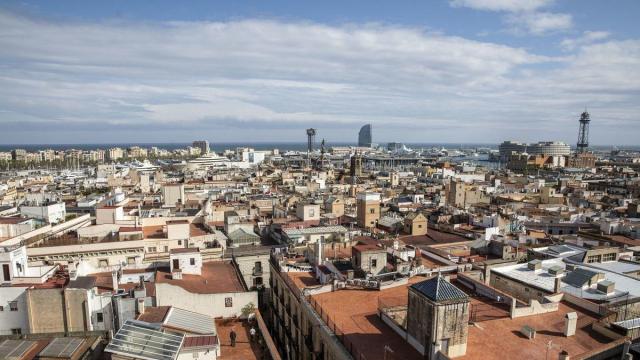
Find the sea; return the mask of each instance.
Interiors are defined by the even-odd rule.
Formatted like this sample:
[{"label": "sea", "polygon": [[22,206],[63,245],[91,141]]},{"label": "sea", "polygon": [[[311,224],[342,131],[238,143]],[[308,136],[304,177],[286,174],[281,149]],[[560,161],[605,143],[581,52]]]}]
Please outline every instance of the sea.
[{"label": "sea", "polygon": [[[0,144],[0,152],[4,152],[19,148],[32,152],[45,149],[62,150],[76,149],[81,150],[106,149],[116,147],[125,148],[136,146],[146,148],[157,147],[161,149],[171,150],[188,147],[192,143],[182,142],[174,143],[117,143],[71,144]],[[281,151],[306,151],[307,147],[307,142],[214,142],[210,142],[210,148],[216,152],[221,152],[228,149],[234,149],[240,147],[248,147],[258,150],[265,150],[278,149]],[[404,143],[407,147],[415,150],[435,148],[456,149],[497,149],[499,144],[476,143]],[[614,149],[619,149],[640,151],[640,145],[621,145],[617,146],[613,145],[604,145],[600,146],[592,146],[591,149],[602,151],[610,151]],[[358,144],[345,142],[338,142],[332,143],[328,142],[324,145],[328,148],[339,146],[355,146]],[[318,149],[321,145],[317,143],[313,146]],[[381,143],[382,146],[386,146],[386,143]]]},{"label": "sea", "polygon": [[[30,152],[46,149],[61,150],[75,149],[82,150],[105,149],[116,147],[125,148],[136,146],[146,148],[157,147],[161,149],[172,150],[182,148],[193,145],[189,142],[179,143],[111,143],[89,144],[0,144],[0,151],[10,151],[17,148],[24,149]],[[210,147],[213,151],[220,152],[229,149],[234,149],[238,147],[248,147],[258,150],[265,150],[278,149],[281,151],[306,151],[307,147],[307,142],[231,142],[210,142]],[[497,144],[481,144],[439,143],[405,143],[406,146],[413,149],[429,148],[438,147],[436,148],[459,149],[492,148],[497,148]],[[355,143],[342,142],[330,143],[328,142],[324,145],[328,148],[340,146],[357,146]],[[313,148],[319,148],[320,144],[316,143]],[[386,142],[380,145],[386,146]]]}]

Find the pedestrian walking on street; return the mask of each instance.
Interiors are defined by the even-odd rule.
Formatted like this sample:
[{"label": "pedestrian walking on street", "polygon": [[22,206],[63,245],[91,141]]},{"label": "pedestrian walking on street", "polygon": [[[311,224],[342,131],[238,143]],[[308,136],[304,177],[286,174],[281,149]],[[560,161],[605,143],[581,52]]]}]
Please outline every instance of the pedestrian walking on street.
[{"label": "pedestrian walking on street", "polygon": [[254,327],[251,327],[250,332],[250,334],[251,342],[255,342],[256,335],[256,331]]},{"label": "pedestrian walking on street", "polygon": [[236,339],[237,335],[234,329],[232,329],[230,333],[231,346],[234,347],[235,347],[236,343]]}]

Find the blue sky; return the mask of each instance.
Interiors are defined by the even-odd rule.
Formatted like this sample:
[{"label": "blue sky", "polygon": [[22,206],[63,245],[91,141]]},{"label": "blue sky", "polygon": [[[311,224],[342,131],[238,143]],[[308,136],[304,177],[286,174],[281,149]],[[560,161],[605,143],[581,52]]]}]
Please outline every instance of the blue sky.
[{"label": "blue sky", "polygon": [[592,144],[637,144],[640,137],[640,28],[634,23],[640,12],[640,1],[546,0],[437,0],[429,1],[152,1],[121,1],[99,2],[75,1],[5,1],[0,4],[0,122],[0,143],[182,142],[204,137],[213,142],[242,141],[303,141],[305,127],[318,127],[320,136],[330,141],[355,141],[359,127],[366,122],[374,124],[374,141],[439,142],[498,142],[505,139],[534,140],[562,140],[575,144],[578,114],[587,106],[592,115]]}]

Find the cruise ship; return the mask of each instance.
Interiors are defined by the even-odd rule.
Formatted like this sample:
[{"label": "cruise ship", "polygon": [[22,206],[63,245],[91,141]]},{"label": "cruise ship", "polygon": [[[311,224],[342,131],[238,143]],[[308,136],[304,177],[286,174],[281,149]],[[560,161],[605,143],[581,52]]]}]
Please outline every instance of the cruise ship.
[{"label": "cruise ship", "polygon": [[187,169],[193,170],[212,167],[228,167],[232,164],[228,158],[220,156],[213,152],[206,155],[187,161]]}]

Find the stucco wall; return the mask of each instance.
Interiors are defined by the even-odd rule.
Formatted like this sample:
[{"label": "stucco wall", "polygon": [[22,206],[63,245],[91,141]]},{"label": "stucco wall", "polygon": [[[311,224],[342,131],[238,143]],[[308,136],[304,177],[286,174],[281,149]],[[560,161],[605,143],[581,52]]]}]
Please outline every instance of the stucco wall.
[{"label": "stucco wall", "polygon": [[[209,294],[198,294],[189,292],[180,287],[168,284],[160,283],[156,283],[156,296],[157,306],[174,306],[214,317],[226,317],[240,316],[242,308],[251,302],[256,306],[258,305],[258,297],[257,292],[240,292]],[[232,307],[226,307],[225,305],[225,298],[232,298]]]}]

